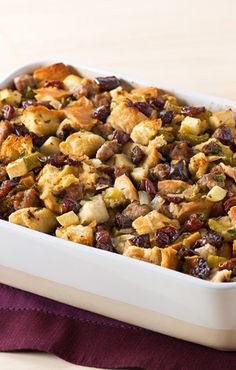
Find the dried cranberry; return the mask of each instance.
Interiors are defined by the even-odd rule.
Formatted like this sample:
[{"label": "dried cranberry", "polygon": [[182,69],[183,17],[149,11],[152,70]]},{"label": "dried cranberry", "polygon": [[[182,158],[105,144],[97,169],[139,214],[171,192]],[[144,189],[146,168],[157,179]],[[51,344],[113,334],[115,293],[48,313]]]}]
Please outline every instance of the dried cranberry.
[{"label": "dried cranberry", "polygon": [[112,167],[106,166],[108,167],[104,167],[103,172],[109,176],[113,179],[115,178],[114,171],[114,167]]},{"label": "dried cranberry", "polygon": [[63,211],[65,213],[71,211],[73,211],[77,213],[81,207],[79,202],[66,196],[61,200]]},{"label": "dried cranberry", "polygon": [[75,129],[72,128],[69,124],[65,124],[61,129],[61,130],[58,135],[58,137],[59,139],[65,141],[68,136],[75,132],[76,132]]},{"label": "dried cranberry", "polygon": [[181,246],[179,250],[179,256],[182,257],[190,257],[196,255],[198,254],[191,249],[187,247],[183,246]]},{"label": "dried cranberry", "polygon": [[34,146],[39,147],[45,142],[46,138],[44,137],[40,137],[35,134],[36,133],[30,132],[30,135],[32,139],[33,143]]},{"label": "dried cranberry", "polygon": [[203,247],[206,243],[207,245],[207,240],[204,238],[201,238],[197,239],[193,246],[192,245],[191,249],[195,250],[195,249]]},{"label": "dried cranberry", "polygon": [[225,214],[224,205],[223,207],[223,202],[221,201],[217,202],[216,202],[212,204],[210,212],[210,217],[217,217],[221,216]]},{"label": "dried cranberry", "polygon": [[149,103],[152,108],[157,109],[161,109],[163,108],[165,104],[165,100],[161,98],[156,98],[149,100]]},{"label": "dried cranberry", "polygon": [[189,219],[185,222],[184,226],[187,231],[192,232],[193,232],[199,229],[204,225],[204,221],[200,219],[200,216],[196,214],[191,214],[193,215],[190,215]]},{"label": "dried cranberry", "polygon": [[100,189],[105,185],[106,187],[110,187],[112,186],[114,182],[112,178],[108,176],[103,176],[99,177],[95,186],[96,189]]},{"label": "dried cranberry", "polygon": [[163,124],[170,124],[172,121],[174,116],[174,112],[171,110],[161,110],[159,114],[159,118],[161,118]]},{"label": "dried cranberry", "polygon": [[43,164],[50,164],[54,166],[59,168],[63,166],[64,166],[65,162],[65,156],[61,154],[55,154],[46,157],[42,157],[44,158],[39,157],[39,161]]},{"label": "dried cranberry", "polygon": [[144,159],[145,155],[145,154],[141,148],[137,145],[138,146],[133,147],[131,151],[131,159],[134,164],[138,164]]},{"label": "dried cranberry", "polygon": [[219,270],[224,270],[224,269],[232,271],[232,273],[235,277],[236,273],[236,259],[234,258],[232,259],[231,259],[220,264],[219,265]]},{"label": "dried cranberry", "polygon": [[99,77],[95,78],[95,82],[99,87],[101,91],[109,91],[114,89],[118,87],[121,83],[119,79],[117,77],[113,76],[108,76],[106,77]]},{"label": "dried cranberry", "polygon": [[25,109],[30,106],[35,105],[33,106],[37,105],[37,101],[33,99],[27,99],[29,100],[22,101],[22,108]]},{"label": "dried cranberry", "polygon": [[177,204],[181,203],[183,200],[183,198],[177,196],[173,196],[163,195],[161,196],[169,202],[173,202],[171,203]]},{"label": "dried cranberry", "polygon": [[212,137],[219,139],[221,143],[223,143],[225,145],[229,145],[233,143],[233,136],[230,128],[223,125],[221,125],[214,133]]},{"label": "dried cranberry", "polygon": [[144,248],[149,248],[151,247],[149,234],[142,234],[137,236],[136,236],[129,239],[130,242],[131,240],[131,243],[139,247]]},{"label": "dried cranberry", "polygon": [[99,228],[99,231],[96,232],[95,238],[96,242],[95,246],[96,248],[112,252],[114,252],[114,250],[111,235],[108,230]]},{"label": "dried cranberry", "polygon": [[221,146],[214,141],[213,141],[209,142],[210,143],[204,145],[201,150],[205,154],[209,154],[216,155],[222,152],[222,150]]},{"label": "dried cranberry", "polygon": [[124,144],[128,142],[129,140],[130,142],[130,136],[128,134],[121,130],[115,130],[113,134],[113,135],[112,139],[116,139],[117,140],[119,144]]},{"label": "dried cranberry", "polygon": [[114,170],[114,174],[115,178],[122,176],[124,174],[128,176],[129,177],[131,169],[130,171],[130,168],[126,167],[115,167]]},{"label": "dried cranberry", "polygon": [[137,102],[133,103],[134,104],[132,105],[136,108],[142,113],[148,117],[150,117],[152,113],[153,110],[151,106],[146,102]]},{"label": "dried cranberry", "polygon": [[165,226],[157,230],[155,235],[159,246],[162,247],[166,245],[168,245],[175,241],[179,236],[179,232],[178,231],[175,227],[171,226]]},{"label": "dried cranberry", "polygon": [[203,279],[205,279],[209,276],[210,272],[210,267],[208,266],[207,261],[202,258],[198,258],[196,262],[196,264],[190,271],[190,275]]},{"label": "dried cranberry", "polygon": [[223,238],[216,232],[212,230],[210,230],[208,234],[207,234],[205,238],[206,238],[206,241],[217,248],[220,248],[221,247],[223,242]]},{"label": "dried cranberry", "polygon": [[224,202],[224,206],[225,212],[228,212],[231,207],[236,206],[236,195],[234,196],[233,196],[229,198]]},{"label": "dried cranberry", "polygon": [[179,160],[179,161],[175,163],[171,163],[170,173],[169,174],[171,179],[179,180],[183,180],[184,181],[189,179],[188,173],[185,161],[183,160]]},{"label": "dried cranberry", "polygon": [[92,116],[93,118],[98,119],[98,120],[103,122],[104,124],[106,121],[106,120],[110,113],[110,108],[107,106],[104,105],[100,106],[93,111]]},{"label": "dried cranberry", "polygon": [[69,165],[70,166],[76,166],[80,165],[81,162],[76,160],[74,160],[69,157],[68,156],[65,160],[65,164]]},{"label": "dried cranberry", "polygon": [[116,223],[118,227],[122,229],[129,228],[132,226],[132,220],[127,216],[121,213],[117,213],[119,214],[116,214]]},{"label": "dried cranberry", "polygon": [[7,195],[11,190],[18,182],[16,182],[13,180],[7,180],[3,181],[0,187],[0,199],[5,198]]},{"label": "dried cranberry", "polygon": [[14,124],[13,127],[14,131],[17,136],[24,136],[28,134],[29,134],[29,133],[27,129],[24,125],[20,125]]},{"label": "dried cranberry", "polygon": [[5,120],[11,120],[13,118],[15,110],[13,106],[8,104],[7,104],[2,107],[2,118]]},{"label": "dried cranberry", "polygon": [[187,106],[186,106],[181,109],[181,114],[184,114],[182,115],[193,117],[200,114],[205,112],[206,110],[204,106],[199,107]]},{"label": "dried cranberry", "polygon": [[45,82],[44,86],[47,87],[54,87],[58,89],[64,89],[64,87],[63,82],[62,82],[58,80],[51,80],[53,81],[49,81]]},{"label": "dried cranberry", "polygon": [[157,191],[156,190],[154,185],[151,180],[147,179],[148,178],[143,178],[140,183],[139,186],[139,190],[143,190],[147,192],[147,193],[151,195],[155,195]]}]

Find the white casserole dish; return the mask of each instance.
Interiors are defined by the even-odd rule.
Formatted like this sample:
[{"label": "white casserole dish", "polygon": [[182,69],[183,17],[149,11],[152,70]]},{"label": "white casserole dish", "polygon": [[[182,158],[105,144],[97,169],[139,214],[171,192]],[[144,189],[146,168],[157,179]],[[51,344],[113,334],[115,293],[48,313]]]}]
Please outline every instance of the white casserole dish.
[{"label": "white casserole dish", "polygon": [[[202,280],[171,270],[108,252],[73,243],[34,231],[0,220],[1,243],[0,248],[0,282],[45,296],[66,303],[155,331],[222,350],[236,350],[236,283],[214,283]],[[236,102],[192,92],[162,87],[176,95],[180,99],[185,101],[189,104],[204,105],[213,110],[222,110],[229,106],[236,111]],[[6,87],[17,74],[31,72],[40,66],[49,64],[56,61],[49,60],[24,66],[13,73],[0,83],[0,87]],[[100,75],[111,75],[111,72],[106,72],[86,67],[81,67],[78,63],[64,60],[64,63],[70,64],[77,69],[80,74],[93,78]],[[135,82],[131,79],[124,79],[136,86],[146,86],[144,82]],[[158,81],[153,80],[152,84],[158,86]]]}]

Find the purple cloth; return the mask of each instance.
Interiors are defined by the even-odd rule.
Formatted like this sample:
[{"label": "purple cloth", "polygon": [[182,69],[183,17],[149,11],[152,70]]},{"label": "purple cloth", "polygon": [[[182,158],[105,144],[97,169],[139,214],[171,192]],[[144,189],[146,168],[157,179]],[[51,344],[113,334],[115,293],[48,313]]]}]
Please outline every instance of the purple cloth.
[{"label": "purple cloth", "polygon": [[116,369],[121,368],[130,368],[134,367],[149,370],[223,370],[231,370],[236,368],[236,352],[222,352],[173,338],[114,320],[86,311],[66,305],[29,293],[0,284],[0,351],[35,350],[54,354],[72,363],[92,367]]}]

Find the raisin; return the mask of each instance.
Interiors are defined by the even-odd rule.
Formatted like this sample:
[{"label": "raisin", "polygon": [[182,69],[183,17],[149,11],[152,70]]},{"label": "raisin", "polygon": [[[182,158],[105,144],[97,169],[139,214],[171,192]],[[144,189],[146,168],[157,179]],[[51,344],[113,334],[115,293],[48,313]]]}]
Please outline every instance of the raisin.
[{"label": "raisin", "polygon": [[131,243],[139,247],[144,248],[149,248],[151,247],[149,234],[142,234],[137,236],[136,236],[129,239],[130,242],[131,240]]},{"label": "raisin", "polygon": [[155,195],[157,191],[156,190],[154,185],[151,180],[147,179],[148,178],[143,178],[140,183],[139,186],[139,190],[141,190],[145,191],[149,194],[151,195]]},{"label": "raisin", "polygon": [[110,108],[104,105],[103,105],[99,107],[94,110],[92,114],[92,117],[95,118],[104,123],[106,122],[106,120],[110,113]]},{"label": "raisin", "polygon": [[199,218],[199,215],[195,214],[191,214],[193,215],[190,215],[189,219],[185,222],[184,226],[187,231],[192,232],[193,232],[199,229],[204,225],[204,221]]},{"label": "raisin", "polygon": [[223,125],[222,125],[218,127],[218,128],[214,133],[212,137],[219,139],[220,142],[225,145],[231,145],[233,142],[233,136],[230,128]]},{"label": "raisin", "polygon": [[186,106],[181,109],[181,114],[185,115],[186,116],[195,117],[195,116],[205,112],[206,110],[204,106],[199,107],[187,106]]},{"label": "raisin", "polygon": [[128,134],[121,130],[115,130],[113,134],[113,135],[112,139],[116,139],[118,142],[118,143],[123,145],[124,144],[128,142],[129,140],[130,142],[130,136]]},{"label": "raisin", "polygon": [[136,146],[132,148],[131,153],[131,159],[134,164],[138,164],[144,159],[145,155],[145,154],[142,149],[138,146],[136,144]]},{"label": "raisin", "polygon": [[171,179],[180,180],[184,180],[182,181],[189,180],[188,172],[187,169],[186,164],[184,160],[179,160],[178,162],[174,163],[171,164],[170,172],[169,175]]},{"label": "raisin", "polygon": [[63,82],[62,82],[58,80],[51,80],[53,81],[49,81],[45,82],[44,86],[47,87],[54,87],[58,89],[64,89],[64,87]]},{"label": "raisin", "polygon": [[150,99],[149,102],[150,106],[155,109],[163,109],[163,108],[165,104],[165,100],[161,98],[153,98],[155,99]]},{"label": "raisin", "polygon": [[15,110],[13,106],[9,104],[7,104],[2,107],[2,118],[5,120],[9,120],[9,121],[13,118]]},{"label": "raisin", "polygon": [[96,240],[95,246],[96,248],[108,251],[113,252],[115,251],[113,247],[113,245],[111,235],[109,231],[105,229],[101,229],[101,226],[96,233],[95,236],[95,242]]},{"label": "raisin", "polygon": [[175,227],[171,226],[164,226],[157,230],[155,235],[159,246],[162,247],[166,245],[168,245],[175,241],[179,236],[179,232],[178,231]]},{"label": "raisin", "polygon": [[106,77],[99,77],[95,78],[95,82],[99,87],[101,91],[109,91],[114,89],[118,87],[121,83],[119,79],[117,77],[113,76],[108,76]]},{"label": "raisin", "polygon": [[223,241],[223,237],[222,237],[216,232],[212,230],[210,230],[210,231],[206,236],[206,238],[205,236],[207,242],[214,246],[214,247],[219,248],[222,246]]},{"label": "raisin", "polygon": [[201,279],[205,279],[209,276],[210,272],[210,268],[207,263],[207,261],[202,258],[198,258],[196,262],[196,264],[189,272],[191,276],[197,277]]},{"label": "raisin", "polygon": [[125,214],[118,213],[116,216],[116,225],[120,228],[122,229],[129,228],[132,226],[132,221],[129,217],[124,215]]},{"label": "raisin", "polygon": [[159,114],[159,118],[161,118],[163,124],[170,124],[172,121],[174,116],[174,112],[171,110],[161,110]]}]

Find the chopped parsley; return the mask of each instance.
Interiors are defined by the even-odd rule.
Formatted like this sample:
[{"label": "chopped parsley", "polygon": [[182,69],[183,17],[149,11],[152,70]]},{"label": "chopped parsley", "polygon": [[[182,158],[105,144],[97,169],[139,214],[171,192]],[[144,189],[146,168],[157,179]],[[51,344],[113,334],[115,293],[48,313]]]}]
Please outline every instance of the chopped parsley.
[{"label": "chopped parsley", "polygon": [[231,229],[227,230],[228,233],[232,235],[236,235],[236,229]]},{"label": "chopped parsley", "polygon": [[221,175],[215,175],[213,178],[215,181],[220,182],[224,179],[223,178]]}]

